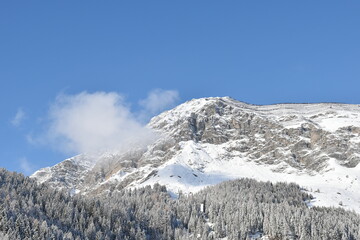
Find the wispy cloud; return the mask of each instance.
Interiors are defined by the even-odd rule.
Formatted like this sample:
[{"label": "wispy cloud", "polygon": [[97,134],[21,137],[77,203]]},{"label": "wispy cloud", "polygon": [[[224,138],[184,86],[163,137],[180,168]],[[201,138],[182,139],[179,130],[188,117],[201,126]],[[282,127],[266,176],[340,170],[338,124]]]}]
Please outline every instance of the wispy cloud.
[{"label": "wispy cloud", "polygon": [[22,122],[25,118],[25,112],[20,108],[19,108],[16,113],[12,120],[11,119],[11,124],[16,127],[18,127]]},{"label": "wispy cloud", "polygon": [[44,144],[49,145],[67,154],[72,154],[98,152],[116,150],[120,150],[130,145],[128,144],[146,145],[158,137],[156,133],[145,126],[142,116],[147,118],[175,104],[179,97],[178,92],[173,90],[164,90],[159,89],[149,92],[147,97],[139,102],[141,109],[136,112],[132,112],[129,104],[125,101],[123,96],[115,92],[96,92],[92,93],[84,92],[72,95],[68,94],[62,94],[58,95],[48,111],[47,122],[43,134],[27,134],[27,141],[32,144]]},{"label": "wispy cloud", "polygon": [[129,106],[124,102],[124,98],[117,93],[113,92],[108,93],[104,92],[99,92],[91,93],[83,92],[76,95],[67,95],[63,94],[58,96],[55,102],[50,109],[49,116],[50,121],[46,136],[46,140],[59,147],[65,152],[78,153],[90,152],[114,149],[119,149],[132,142],[146,141],[154,137],[153,132],[140,124],[131,112]]},{"label": "wispy cloud", "polygon": [[21,170],[22,170],[25,175],[29,175],[33,173],[34,172],[34,168],[32,164],[31,164],[27,158],[23,157],[19,159],[20,165]]},{"label": "wispy cloud", "polygon": [[179,94],[176,90],[171,90],[155,89],[148,93],[148,96],[144,99],[140,100],[139,103],[143,108],[140,114],[142,118],[145,118],[157,114],[166,109],[175,105],[175,104],[179,99]]}]

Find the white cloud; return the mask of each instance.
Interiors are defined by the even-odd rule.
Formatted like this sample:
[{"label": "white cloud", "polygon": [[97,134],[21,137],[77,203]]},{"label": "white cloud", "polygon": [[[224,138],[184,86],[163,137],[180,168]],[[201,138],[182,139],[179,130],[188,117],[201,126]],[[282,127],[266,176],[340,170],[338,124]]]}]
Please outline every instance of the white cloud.
[{"label": "white cloud", "polygon": [[20,108],[19,108],[16,113],[14,117],[11,121],[11,124],[16,127],[18,127],[24,119],[25,117],[25,112]]},{"label": "white cloud", "polygon": [[139,101],[139,104],[144,108],[142,114],[151,115],[157,114],[166,109],[167,108],[174,106],[174,105],[179,99],[179,94],[177,91],[173,90],[169,90],[155,89],[148,94],[147,98],[143,99]]},{"label": "white cloud", "polygon": [[20,163],[20,167],[23,172],[25,175],[29,175],[33,173],[34,172],[34,168],[30,162],[29,162],[27,158],[24,157],[19,159]]},{"label": "white cloud", "polygon": [[47,133],[47,138],[52,144],[69,153],[80,153],[104,150],[120,149],[130,143],[140,141],[138,140],[146,141],[154,138],[152,131],[141,125],[132,114],[129,108],[125,103],[123,97],[114,92],[107,93],[105,92],[99,92],[91,93],[83,92],[76,95],[59,95],[49,111],[49,127]]}]

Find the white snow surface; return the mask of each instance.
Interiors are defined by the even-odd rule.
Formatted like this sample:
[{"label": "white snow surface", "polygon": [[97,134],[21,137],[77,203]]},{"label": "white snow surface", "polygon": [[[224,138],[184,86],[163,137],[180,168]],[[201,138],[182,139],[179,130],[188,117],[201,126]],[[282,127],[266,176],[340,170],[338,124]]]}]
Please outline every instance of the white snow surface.
[{"label": "white snow surface", "polygon": [[[99,157],[97,155],[81,154],[67,159],[62,162],[50,167],[43,168],[37,171],[29,177],[34,178],[40,183],[51,182],[55,188],[59,186],[55,182],[60,178],[65,178],[71,183],[82,181],[86,173],[94,167],[95,163],[95,158]],[[71,186],[70,189],[70,194],[72,195],[76,194],[80,192],[80,190],[75,188]],[[64,165],[65,161],[67,164]]]},{"label": "white snow surface", "polygon": [[[315,197],[312,201],[307,203],[309,207],[316,206],[340,206],[348,210],[353,210],[360,213],[360,163],[354,168],[343,167],[332,157],[327,163],[327,167],[320,172],[312,172],[295,169],[284,162],[275,165],[261,164],[251,161],[248,157],[248,152],[228,152],[245,139],[232,140],[219,145],[207,143],[197,142],[191,140],[179,142],[180,149],[168,160],[159,166],[154,167],[150,164],[127,171],[120,170],[105,181],[99,184],[112,183],[118,183],[135,173],[143,173],[144,177],[131,183],[129,188],[140,187],[157,183],[166,186],[173,196],[177,196],[180,191],[186,194],[194,193],[204,188],[224,181],[242,178],[252,178],[260,181],[283,182],[295,182]],[[174,127],[178,122],[188,118],[191,113],[201,114],[202,109],[207,105],[219,100],[225,101],[228,107],[257,115],[271,120],[287,128],[297,128],[306,123],[311,123],[324,130],[334,133],[340,128],[347,127],[360,127],[360,105],[330,103],[308,104],[281,104],[261,106],[244,103],[227,97],[223,98],[209,98],[195,99],[187,102],[152,119],[149,126],[162,131],[170,135],[178,130]],[[94,162],[90,156],[83,154],[66,160],[80,166],[83,171],[65,173],[65,177],[73,178],[73,183],[82,177],[78,175],[89,171],[94,166]],[[52,178],[56,178],[59,171],[55,168],[62,165],[55,165],[54,167],[41,169],[32,176],[40,182],[45,182]],[[360,136],[358,134],[349,140],[352,144],[360,144]],[[72,193],[77,193],[79,189],[72,189]],[[262,136],[256,136],[260,142]],[[221,116],[225,118],[229,116]]]},{"label": "white snow surface", "polygon": [[229,97],[214,97],[210,98],[193,99],[171,110],[165,112],[153,118],[150,125],[154,125],[160,122],[173,123],[179,120],[179,119],[188,117],[192,113],[199,113],[206,105],[211,104],[215,101],[222,100],[227,104],[242,111],[256,114],[273,120],[287,128],[295,128],[299,127],[304,123],[312,123],[327,131],[334,132],[340,128],[349,126],[360,127],[360,105],[352,104],[331,103],[293,104],[256,105],[249,104],[235,100]]},{"label": "white snow surface", "polygon": [[342,202],[342,207],[349,210],[354,210],[360,214],[360,166],[353,168],[348,168],[340,166],[335,160],[331,160],[325,170],[318,175],[309,174],[287,166],[284,172],[275,172],[276,168],[282,168],[284,163],[272,166],[266,165],[260,165],[254,162],[250,161],[239,153],[237,157],[227,158],[226,153],[227,143],[221,145],[217,145],[197,143],[193,141],[181,142],[181,149],[176,156],[158,168],[158,173],[145,182],[134,184],[138,187],[159,183],[166,186],[169,191],[176,195],[181,191],[184,193],[194,193],[204,188],[227,180],[231,180],[241,178],[252,178],[260,181],[283,182],[295,182],[315,197],[308,205],[313,206],[340,207],[339,203]]}]

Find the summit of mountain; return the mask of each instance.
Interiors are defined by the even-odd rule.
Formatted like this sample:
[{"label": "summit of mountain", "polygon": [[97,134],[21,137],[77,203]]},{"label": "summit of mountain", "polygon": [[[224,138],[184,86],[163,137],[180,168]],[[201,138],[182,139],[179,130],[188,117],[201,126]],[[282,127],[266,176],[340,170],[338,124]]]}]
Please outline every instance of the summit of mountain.
[{"label": "summit of mountain", "polygon": [[66,160],[52,167],[41,169],[31,176],[39,181],[49,183],[54,187],[67,189],[73,193],[90,194],[100,194],[126,188],[132,188],[159,183],[163,185],[173,194],[196,192],[207,186],[233,179],[247,177],[259,180],[277,182],[281,181],[297,183],[316,197],[309,205],[336,206],[341,201],[343,207],[360,212],[360,195],[357,190],[360,186],[360,105],[333,103],[255,105],[241,102],[229,97],[213,97],[190,100],[151,119],[147,126],[157,132],[159,137],[149,144],[114,152],[110,152],[96,155],[82,154]]}]

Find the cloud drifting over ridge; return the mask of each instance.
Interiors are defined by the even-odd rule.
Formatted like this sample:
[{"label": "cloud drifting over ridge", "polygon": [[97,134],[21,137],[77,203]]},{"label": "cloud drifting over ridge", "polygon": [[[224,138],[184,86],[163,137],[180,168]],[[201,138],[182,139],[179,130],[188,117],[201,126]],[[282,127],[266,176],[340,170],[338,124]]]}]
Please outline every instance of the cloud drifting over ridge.
[{"label": "cloud drifting over ridge", "polygon": [[167,107],[172,106],[179,100],[179,94],[177,91],[173,90],[168,90],[156,89],[151,91],[145,99],[139,101],[139,104],[145,109],[143,110],[147,112],[150,114],[155,114],[160,112],[166,109]]},{"label": "cloud drifting over ridge", "polygon": [[60,144],[61,149],[70,152],[74,152],[78,153],[89,152],[119,148],[130,142],[139,139],[146,139],[153,136],[151,131],[140,124],[132,114],[124,102],[123,97],[116,93],[112,92],[108,93],[102,92],[91,93],[83,92],[76,95],[59,95],[50,110],[50,126],[48,131],[48,135],[53,144]]},{"label": "cloud drifting over ridge", "polygon": [[52,105],[49,111],[49,124],[45,135],[38,142],[45,142],[64,152],[73,154],[95,152],[113,150],[120,150],[130,144],[135,144],[140,145],[147,144],[157,138],[155,132],[143,125],[139,119],[139,115],[146,114],[148,115],[156,113],[173,104],[178,98],[178,93],[174,91],[159,90],[159,89],[150,92],[147,98],[138,103],[144,108],[136,113],[132,113],[129,106],[121,95],[115,92],[96,92],[92,93],[84,92],[74,95],[62,94],[58,96]]}]

